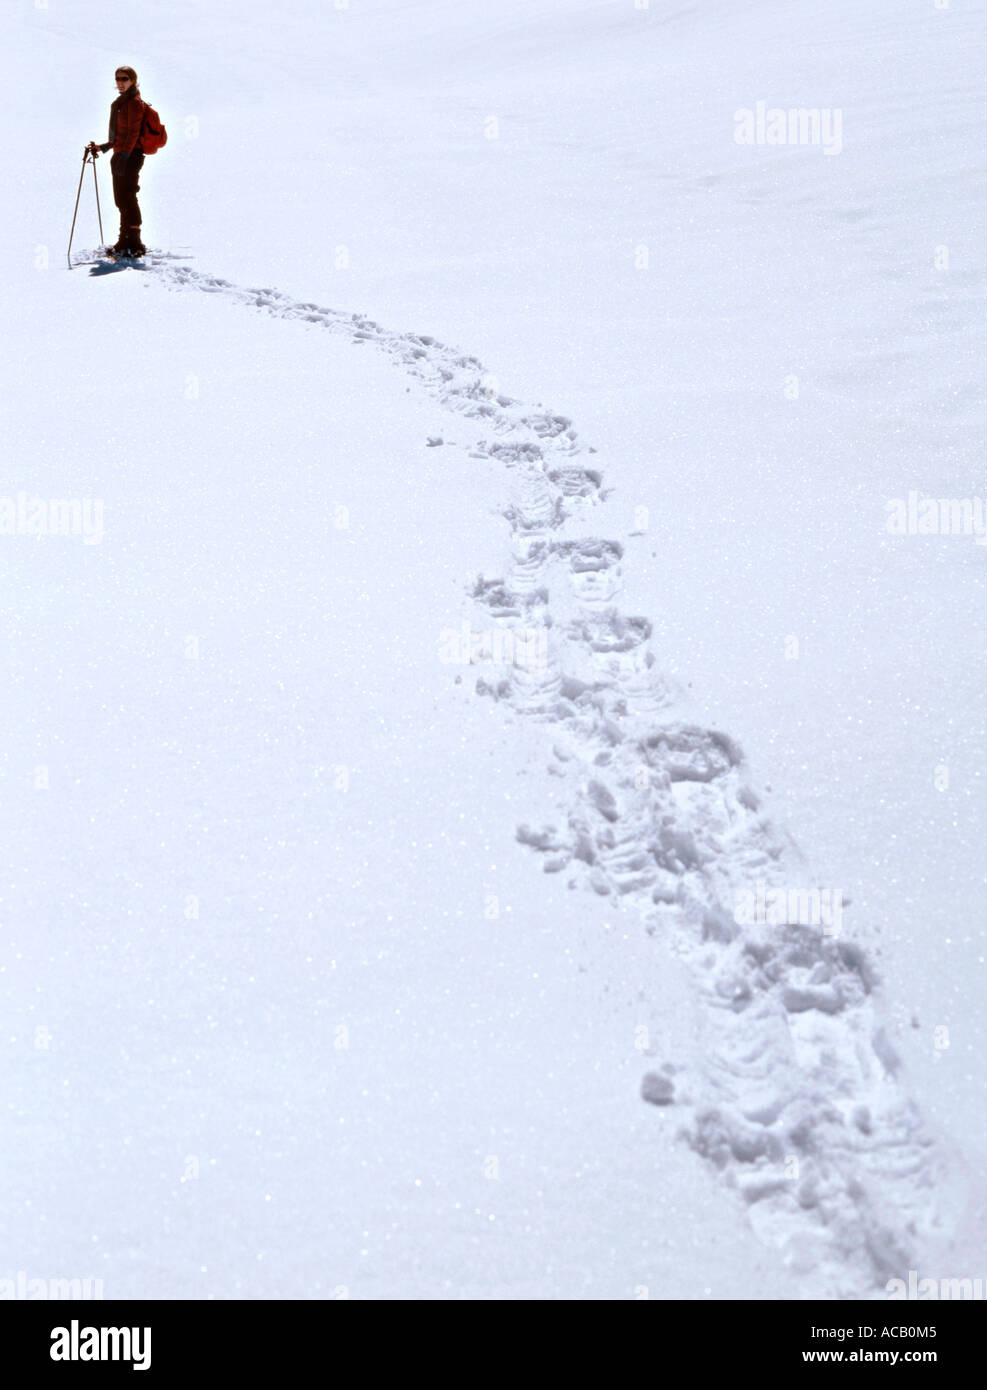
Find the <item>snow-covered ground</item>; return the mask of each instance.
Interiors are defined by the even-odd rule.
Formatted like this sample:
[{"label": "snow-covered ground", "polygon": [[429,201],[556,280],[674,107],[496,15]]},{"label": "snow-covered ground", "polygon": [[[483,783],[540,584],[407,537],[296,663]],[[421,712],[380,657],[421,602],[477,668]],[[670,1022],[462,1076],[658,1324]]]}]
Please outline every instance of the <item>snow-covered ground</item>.
[{"label": "snow-covered ground", "polygon": [[[982,498],[983,216],[978,205],[984,3],[628,0],[382,0],[264,6],[141,3],[112,22],[90,2],[17,11],[4,76],[25,132],[10,223],[3,497],[99,499],[103,529],[89,536],[0,536],[8,694],[0,995],[6,1025],[3,1277],[103,1277],[107,1297],[869,1297],[895,1276],[985,1274],[982,845],[987,824],[983,687],[985,551],[969,536],[888,534],[891,498]],[[114,64],[133,63],[171,138],[144,171],[145,268],[63,267],[82,144],[104,134]],[[840,930],[735,922],[734,906],[758,885],[822,889],[851,902]],[[738,111],[758,105],[839,112],[840,145],[737,143]],[[529,666],[461,663],[463,624],[492,640],[532,633]],[[76,248],[96,246],[91,188],[85,187]],[[103,160],[104,228],[115,231]]]}]

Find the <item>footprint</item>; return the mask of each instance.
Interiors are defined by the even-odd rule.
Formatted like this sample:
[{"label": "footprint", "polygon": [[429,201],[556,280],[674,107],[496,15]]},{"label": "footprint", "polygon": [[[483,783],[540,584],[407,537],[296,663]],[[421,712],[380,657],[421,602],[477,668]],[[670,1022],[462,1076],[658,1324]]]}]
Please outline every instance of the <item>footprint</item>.
[{"label": "footprint", "polygon": [[623,553],[622,547],[613,540],[591,539],[555,543],[555,552],[568,562],[570,584],[578,600],[587,607],[603,606],[612,602],[622,587],[620,563]]}]

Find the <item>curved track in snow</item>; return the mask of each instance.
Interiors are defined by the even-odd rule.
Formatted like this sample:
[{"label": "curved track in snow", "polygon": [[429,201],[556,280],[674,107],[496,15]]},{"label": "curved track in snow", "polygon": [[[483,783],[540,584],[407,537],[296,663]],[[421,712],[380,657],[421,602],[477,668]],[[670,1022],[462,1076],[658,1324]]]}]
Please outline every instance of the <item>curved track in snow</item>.
[{"label": "curved track in snow", "polygon": [[606,535],[604,474],[566,416],[504,396],[479,361],[427,336],[392,332],[365,317],[294,300],[271,288],[243,288],[185,267],[178,258],[152,252],[145,283],[221,296],[245,307],[323,327],[385,352],[450,411],[476,425],[471,453],[504,465],[507,544],[502,573],[473,580],[470,590],[481,627],[515,641],[516,660],[494,678],[477,679],[478,694],[504,702],[544,728],[546,765],[558,780],[556,805],[543,824],[518,826],[517,838],[543,857],[544,868],[640,913],[645,929],[686,964],[702,1007],[701,1065],[693,1071],[654,1073],[642,1087],[647,1098],[675,1104],[683,1117],[682,1134],[738,1194],[759,1237],[780,1250],[794,1276],[809,1276],[833,1297],[871,1297],[892,1277],[905,1277],[931,1238],[948,1234],[958,1183],[904,1088],[897,1059],[881,1025],[876,976],[858,931],[797,922],[738,924],[734,907],[746,895],[814,888],[797,848],[768,819],[737,744],[729,736],[691,721],[677,691],[660,673],[648,617],[621,611],[624,543]]}]

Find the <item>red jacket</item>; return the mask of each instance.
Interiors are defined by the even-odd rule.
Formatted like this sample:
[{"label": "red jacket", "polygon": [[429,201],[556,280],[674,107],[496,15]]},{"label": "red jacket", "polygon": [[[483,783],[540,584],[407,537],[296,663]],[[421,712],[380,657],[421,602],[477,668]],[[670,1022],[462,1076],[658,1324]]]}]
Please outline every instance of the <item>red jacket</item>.
[{"label": "red jacket", "polygon": [[144,116],[145,106],[135,88],[131,88],[125,98],[114,102],[111,108],[109,137],[114,153],[131,153],[138,145]]}]

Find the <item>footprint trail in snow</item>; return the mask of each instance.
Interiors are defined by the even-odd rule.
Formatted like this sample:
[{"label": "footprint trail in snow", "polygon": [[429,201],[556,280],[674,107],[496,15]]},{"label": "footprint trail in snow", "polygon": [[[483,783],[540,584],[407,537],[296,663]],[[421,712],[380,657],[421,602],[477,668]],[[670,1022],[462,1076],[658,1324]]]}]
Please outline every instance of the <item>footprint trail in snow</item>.
[{"label": "footprint trail in snow", "polygon": [[547,766],[558,778],[564,813],[546,824],[518,826],[516,837],[543,858],[544,868],[638,912],[656,944],[684,962],[701,1005],[701,1064],[685,1081],[646,1077],[643,1092],[650,1100],[673,1101],[684,1116],[682,1135],[739,1195],[758,1236],[781,1252],[789,1268],[832,1297],[874,1297],[891,1277],[905,1277],[930,1239],[948,1234],[957,1189],[942,1152],[904,1089],[897,1058],[882,1026],[873,966],[854,933],[830,934],[826,924],[737,924],[734,907],[744,894],[806,887],[806,866],[789,838],[771,825],[735,741],[689,720],[678,692],[657,667],[650,620],[620,610],[624,546],[600,529],[606,501],[601,469],[583,464],[585,452],[568,418],[502,395],[479,361],[425,336],[391,332],[365,317],[294,300],[272,289],[247,289],[152,255],[144,282],[215,294],[275,316],[318,324],[387,353],[450,411],[475,422],[480,435],[470,452],[503,465],[510,489],[504,510],[509,542],[502,574],[473,582],[470,595],[486,629],[540,637],[523,648],[539,658],[514,662],[502,678],[477,680],[477,689],[544,727]]}]

